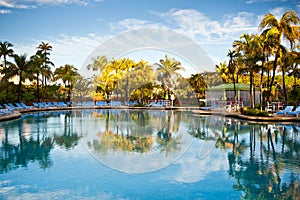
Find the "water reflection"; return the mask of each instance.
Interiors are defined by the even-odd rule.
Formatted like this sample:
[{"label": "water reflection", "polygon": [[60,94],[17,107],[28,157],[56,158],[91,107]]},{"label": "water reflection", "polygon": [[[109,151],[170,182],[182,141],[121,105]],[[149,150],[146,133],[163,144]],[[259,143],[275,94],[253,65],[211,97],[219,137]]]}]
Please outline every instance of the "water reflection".
[{"label": "water reflection", "polygon": [[[50,168],[53,164],[50,155],[51,150],[54,149],[54,145],[62,146],[67,149],[74,147],[78,143],[80,136],[72,130],[72,124],[69,110],[64,112],[44,112],[24,115],[22,119],[4,122],[0,123],[1,146],[0,147],[0,173],[4,173],[18,168],[19,167],[27,167],[29,163],[37,161],[42,169]],[[55,122],[55,116],[64,119],[63,124],[61,120]]]},{"label": "water reflection", "polygon": [[[216,179],[233,180],[232,191],[239,191],[242,198],[249,199],[296,199],[299,195],[300,151],[299,124],[260,124],[228,118],[221,116],[195,116],[189,112],[184,112],[157,110],[72,110],[74,111],[44,112],[24,115],[21,119],[0,123],[0,174],[7,174],[20,167],[28,167],[29,162],[36,162],[42,170],[49,168],[53,165],[52,151],[57,148],[67,151],[71,151],[81,143],[91,155],[104,164],[119,171],[133,173],[142,173],[159,170],[167,167],[174,163],[184,166],[184,178],[191,177],[190,182],[199,182],[203,180],[212,178]],[[227,177],[209,177],[214,167],[210,166],[206,168],[207,174],[200,179],[196,175],[202,170],[200,166],[205,166],[214,162],[222,163],[222,169],[226,169]],[[215,157],[214,154],[223,155],[223,157]]]}]

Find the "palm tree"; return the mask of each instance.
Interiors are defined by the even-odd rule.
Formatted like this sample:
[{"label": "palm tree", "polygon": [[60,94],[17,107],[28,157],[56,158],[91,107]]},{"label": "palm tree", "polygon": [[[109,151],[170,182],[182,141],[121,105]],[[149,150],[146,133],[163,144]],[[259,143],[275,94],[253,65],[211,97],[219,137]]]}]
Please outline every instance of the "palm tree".
[{"label": "palm tree", "polygon": [[54,66],[54,65],[50,60],[48,56],[50,55],[50,51],[52,51],[52,46],[47,43],[42,42],[37,48],[38,48],[38,53],[41,53],[43,56],[43,66],[41,71],[42,77],[42,85],[45,86],[47,85],[46,80],[51,78],[51,75],[49,75],[50,67],[50,66]]},{"label": "palm tree", "polygon": [[205,96],[205,89],[207,88],[207,84],[204,78],[201,74],[197,73],[199,74],[192,74],[190,78],[189,77],[189,82],[192,87],[197,95],[197,98],[200,98]]},{"label": "palm tree", "polygon": [[180,75],[178,72],[180,70],[185,70],[183,69],[185,68],[181,67],[181,63],[173,58],[170,59],[167,55],[165,55],[165,59],[161,59],[159,62],[154,64],[158,67],[156,71],[158,80],[161,82],[162,82],[163,87],[167,86],[169,88],[173,88],[175,87],[175,83],[177,79]]},{"label": "palm tree", "polygon": [[[140,60],[136,65],[136,66],[131,76],[137,83],[136,82],[135,90],[138,86],[140,88],[141,94],[141,98],[143,102],[144,100],[144,89],[148,87],[150,85],[147,83],[151,83],[153,81],[154,75],[154,70],[152,66],[147,63],[149,62],[142,60]],[[135,77],[132,77],[133,74]]]},{"label": "palm tree", "polygon": [[42,68],[43,62],[44,64],[43,54],[39,51],[37,52],[36,53],[36,54],[31,57],[33,64],[33,72],[36,76],[35,75],[37,87],[36,89],[37,91],[36,93],[37,97],[37,101],[40,102],[40,86],[39,88],[40,82],[40,76]]},{"label": "palm tree", "polygon": [[22,81],[23,83],[26,79],[33,80],[34,77],[32,75],[32,60],[28,61],[27,59],[27,55],[25,54],[21,55],[14,55],[14,59],[15,65],[14,63],[10,63],[10,65],[8,69],[8,74],[9,78],[11,78],[17,75],[19,77],[19,81],[17,91],[17,99],[19,103],[21,100],[21,95]]},{"label": "palm tree", "polygon": [[12,44],[6,41],[2,42],[0,42],[0,59],[3,55],[4,64],[4,68],[1,69],[1,73],[4,74],[4,79],[3,79],[6,86],[6,99],[8,96],[8,85],[6,85],[8,82],[8,80],[5,75],[6,75],[7,71],[7,56],[11,57],[13,56],[13,52],[14,52],[12,48],[13,46]]},{"label": "palm tree", "polygon": [[281,50],[279,60],[280,71],[282,72],[282,80],[284,95],[284,100],[287,101],[287,94],[286,90],[285,77],[286,72],[288,72],[290,68],[291,70],[296,57],[296,52],[289,52],[286,48],[282,47]]},{"label": "palm tree", "polygon": [[254,104],[253,85],[253,81],[255,73],[259,72],[259,67],[256,63],[260,60],[260,56],[257,52],[257,43],[255,39],[255,35],[244,34],[240,37],[241,39],[242,40],[234,41],[233,46],[239,54],[240,56],[241,61],[245,64],[246,68],[244,70],[248,72],[249,73],[250,85],[250,92],[249,90],[250,96],[250,107],[254,109]]},{"label": "palm tree", "polygon": [[[273,66],[273,74],[268,93],[270,99],[270,95],[275,77],[276,70],[278,63],[278,59],[280,55],[280,47],[282,40],[282,38],[286,38],[290,43],[292,49],[299,36],[298,26],[295,26],[299,24],[300,20],[295,11],[287,10],[279,20],[272,14],[270,13],[266,14],[262,20],[259,26],[260,29],[263,30],[263,34],[265,34],[270,31],[277,32],[277,39],[276,46],[274,49],[275,52]],[[292,24],[296,25],[294,26],[290,25]]]},{"label": "palm tree", "polygon": [[60,67],[56,69],[54,73],[54,77],[53,80],[55,81],[59,79],[61,79],[63,82],[66,88],[68,88],[68,96],[67,101],[70,102],[71,98],[71,91],[73,88],[76,78],[79,74],[78,73],[78,69],[76,68],[72,65],[67,64],[65,65]]},{"label": "palm tree", "polygon": [[87,67],[88,70],[92,69],[94,71],[100,70],[100,72],[102,72],[106,69],[105,68],[109,61],[108,60],[106,56],[99,56],[96,58],[92,58],[93,61],[91,65],[90,63]]},{"label": "palm tree", "polygon": [[216,65],[216,70],[220,75],[222,79],[223,83],[228,83],[229,81],[229,70],[225,61],[224,62],[219,64],[220,65]]}]

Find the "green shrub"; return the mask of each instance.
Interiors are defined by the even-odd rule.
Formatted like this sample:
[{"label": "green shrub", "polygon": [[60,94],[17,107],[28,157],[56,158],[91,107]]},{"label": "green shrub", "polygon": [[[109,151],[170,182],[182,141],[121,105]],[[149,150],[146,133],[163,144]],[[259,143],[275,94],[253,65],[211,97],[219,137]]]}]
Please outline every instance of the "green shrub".
[{"label": "green shrub", "polygon": [[242,109],[242,114],[250,116],[259,116],[266,117],[270,115],[265,111],[262,111],[262,112],[258,109],[244,109],[243,111]]}]

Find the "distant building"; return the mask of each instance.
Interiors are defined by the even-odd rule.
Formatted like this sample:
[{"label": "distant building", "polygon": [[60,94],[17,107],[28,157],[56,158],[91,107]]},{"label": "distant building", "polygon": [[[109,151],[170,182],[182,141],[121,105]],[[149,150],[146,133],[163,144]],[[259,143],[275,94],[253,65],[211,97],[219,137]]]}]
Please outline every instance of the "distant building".
[{"label": "distant building", "polygon": [[[222,84],[217,86],[216,86],[206,89],[206,101],[208,105],[209,105],[213,104],[210,102],[219,101],[234,101],[234,88],[234,84]],[[235,86],[236,86],[237,100],[243,102],[244,107],[245,106],[250,106],[250,94],[249,96],[250,85],[237,83]],[[255,104],[259,103],[260,93],[259,89],[255,87],[254,94],[254,100]]]}]

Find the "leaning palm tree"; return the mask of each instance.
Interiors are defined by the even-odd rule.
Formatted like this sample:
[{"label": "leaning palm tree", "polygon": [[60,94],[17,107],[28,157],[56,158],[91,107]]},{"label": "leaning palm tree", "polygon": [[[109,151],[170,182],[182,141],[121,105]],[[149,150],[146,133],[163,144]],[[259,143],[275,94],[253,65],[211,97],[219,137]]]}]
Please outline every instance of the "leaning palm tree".
[{"label": "leaning palm tree", "polygon": [[[272,14],[270,13],[266,14],[262,20],[259,26],[260,29],[263,30],[262,34],[267,34],[269,31],[278,32],[277,37],[277,44],[275,48],[274,49],[275,52],[273,66],[273,74],[268,93],[270,99],[270,95],[275,77],[276,70],[278,63],[278,59],[280,55],[281,48],[280,47],[283,38],[286,38],[290,43],[292,48],[298,39],[299,37],[299,32],[297,26],[299,24],[300,20],[295,11],[287,10],[279,20]],[[295,26],[291,25],[294,24]]]},{"label": "leaning palm tree", "polygon": [[32,69],[32,60],[28,61],[27,59],[27,55],[25,54],[21,55],[14,55],[14,63],[10,63],[9,65],[8,72],[7,74],[9,78],[11,78],[15,76],[18,76],[19,80],[17,91],[17,101],[20,102],[21,100],[21,95],[22,81],[23,83],[26,79],[33,80]]},{"label": "leaning palm tree", "polygon": [[3,57],[4,64],[1,70],[1,74],[5,74],[4,75],[4,79],[3,80],[5,84],[6,87],[6,99],[8,96],[8,85],[7,86],[6,84],[8,84],[8,80],[8,79],[5,78],[6,77],[5,75],[7,72],[7,56],[11,57],[13,56],[13,52],[14,52],[12,48],[13,46],[12,44],[6,41],[2,42],[0,42],[0,58]]}]

